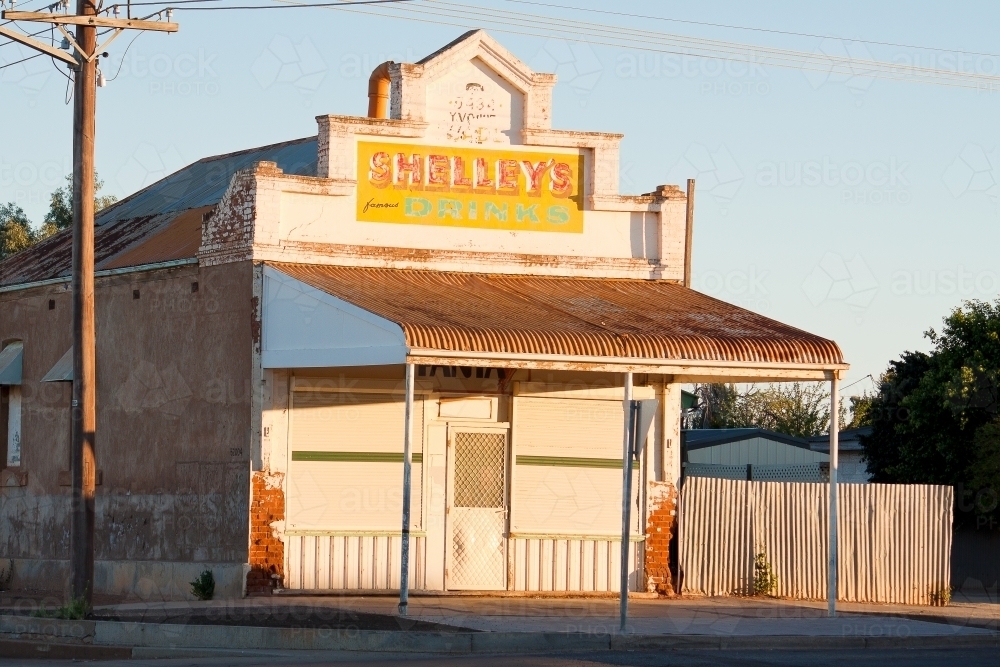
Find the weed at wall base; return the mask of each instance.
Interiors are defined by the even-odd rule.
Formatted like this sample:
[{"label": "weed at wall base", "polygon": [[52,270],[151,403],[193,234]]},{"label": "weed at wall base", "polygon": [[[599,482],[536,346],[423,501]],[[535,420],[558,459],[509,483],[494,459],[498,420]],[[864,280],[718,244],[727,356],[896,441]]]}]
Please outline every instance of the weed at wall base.
[{"label": "weed at wall base", "polygon": [[191,593],[199,600],[211,600],[214,595],[215,583],[214,576],[211,570],[204,570],[198,578],[191,582]]},{"label": "weed at wall base", "polygon": [[771,565],[767,559],[766,553],[762,551],[755,556],[754,565],[753,596],[771,595],[776,592],[778,584],[778,579]]}]

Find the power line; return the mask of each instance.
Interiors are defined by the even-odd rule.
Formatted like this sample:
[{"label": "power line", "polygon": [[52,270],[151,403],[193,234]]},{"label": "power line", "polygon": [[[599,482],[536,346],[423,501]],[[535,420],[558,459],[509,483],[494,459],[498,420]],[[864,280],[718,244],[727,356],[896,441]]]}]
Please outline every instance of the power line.
[{"label": "power line", "polygon": [[[185,7],[184,10],[189,11],[245,10],[264,9],[289,9],[314,7],[325,8],[336,8],[341,6],[358,5],[386,4],[415,1],[413,0],[352,0],[347,2],[339,2],[281,5],[228,6],[212,7]],[[132,6],[169,5],[188,3],[223,2],[227,0],[176,0],[172,2],[149,2],[131,3]],[[37,54],[0,66],[0,70],[23,62],[39,56],[43,54]],[[30,33],[26,36],[34,37],[51,31],[51,27],[34,33]],[[0,47],[16,43],[13,39],[0,44]],[[8,21],[5,23],[14,23],[14,21]],[[103,32],[110,32],[110,29]],[[106,11],[111,11],[109,7]]]},{"label": "power line", "polygon": [[117,78],[121,71],[126,56],[133,43],[134,43],[142,33],[140,30],[130,41],[122,55],[119,65],[118,69],[113,77],[107,80],[109,81],[113,81]]},{"label": "power line", "polygon": [[[602,45],[693,57],[711,58],[832,74],[902,81],[913,81],[980,90],[985,85],[1000,87],[1000,76],[961,72],[817,53],[811,54],[797,51],[614,26],[482,7],[470,10],[464,5],[438,0],[426,0],[419,5],[394,6],[375,11],[358,8],[345,8],[344,11],[381,17],[460,27],[479,27],[501,32],[545,38],[559,38]],[[295,0],[275,0],[286,5],[296,5]]]},{"label": "power line", "polygon": [[[171,7],[182,4],[199,3],[225,2],[230,0],[174,0],[170,2],[164,1],[157,2],[135,2],[127,3],[130,7],[143,6],[161,6],[168,5]],[[112,4],[110,8],[116,6],[122,7],[121,3]]]},{"label": "power line", "polygon": [[132,6],[149,5],[163,6],[186,11],[214,11],[237,10],[280,9],[305,8],[335,8],[344,6],[361,5],[391,4],[417,1],[415,0],[354,0],[342,2],[310,3],[299,3],[284,5],[251,5],[177,8],[175,5],[191,3],[222,2],[227,0],[177,0],[175,1],[131,3]]},{"label": "power line", "polygon": [[[51,28],[47,28],[36,32],[25,35],[29,37],[34,37],[49,32],[51,32]],[[13,40],[8,40],[10,41],[0,43],[0,47],[10,44],[17,43]],[[7,21],[4,25],[8,23],[14,23],[14,21]]]},{"label": "power line", "polygon": [[[981,89],[985,85],[1000,87],[1000,76],[947,70],[817,53],[807,53],[791,50],[674,34],[482,7],[471,9],[465,5],[441,0],[425,0],[418,5],[414,0],[356,0],[344,2],[298,2],[294,0],[274,0],[280,4],[240,6],[200,6],[182,8],[193,11],[317,8],[334,9],[380,17],[460,27],[485,27],[500,32],[545,38],[554,37],[600,45],[703,58],[711,58],[848,76],[903,81],[916,81],[956,87]],[[176,4],[204,4],[226,0],[176,0]],[[525,0],[507,1],[561,8],[569,7]],[[358,5],[388,5],[375,11],[363,9]],[[169,0],[162,2],[135,3],[145,5],[170,6]],[[610,14],[640,17],[620,12],[603,12]]]},{"label": "power line", "polygon": [[13,62],[4,64],[5,65],[0,66],[0,70],[10,67],[41,56],[46,55],[43,53],[36,53],[36,54],[29,56]]},{"label": "power line", "polygon": [[843,390],[844,390],[861,382],[870,379],[874,385],[875,379],[870,373],[856,381],[841,388]]},{"label": "power line", "polygon": [[996,54],[907,44],[863,39],[851,39],[827,35],[725,24],[637,14],[589,8],[575,7],[539,2],[532,0],[503,0],[512,3],[531,5],[618,16],[648,20],[652,20],[757,32],[843,41],[893,47],[952,52],[967,55],[976,55],[990,57],[1000,57],[1000,54]]},{"label": "power line", "polygon": [[[701,47],[719,49],[726,55],[752,53],[784,59],[799,67],[805,62],[819,60],[825,69],[829,69],[830,63],[843,64],[861,68],[883,69],[889,67],[896,71],[905,70],[927,75],[955,75],[955,72],[869,60],[822,54],[811,54],[784,49],[743,44],[727,41],[662,33],[639,29],[632,29],[561,18],[535,15],[482,8],[481,11],[493,15],[490,20],[503,20],[522,23],[540,21],[561,29],[579,33],[594,32],[601,36],[634,39],[639,35],[643,36],[638,41],[650,42],[650,38],[655,42],[686,46],[690,48]],[[466,10],[465,5],[439,0],[426,0],[431,5],[441,5],[444,12],[458,13]],[[984,75],[960,73],[965,76],[975,77]],[[783,66],[776,62],[768,64]]]}]

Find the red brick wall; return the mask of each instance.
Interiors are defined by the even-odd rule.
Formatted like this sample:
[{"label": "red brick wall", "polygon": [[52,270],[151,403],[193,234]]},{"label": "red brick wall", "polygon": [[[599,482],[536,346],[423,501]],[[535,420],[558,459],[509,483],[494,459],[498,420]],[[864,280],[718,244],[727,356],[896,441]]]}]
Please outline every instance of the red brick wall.
[{"label": "red brick wall", "polygon": [[280,475],[269,475],[263,472],[254,472],[252,482],[252,497],[250,507],[250,539],[249,562],[251,569],[247,576],[247,595],[270,594],[273,589],[282,583],[284,551],[283,543],[275,535],[273,523],[284,520],[285,504]]},{"label": "red brick wall", "polygon": [[648,536],[645,551],[645,569],[647,580],[647,590],[665,595],[673,595],[673,584],[670,567],[670,547],[672,538],[676,529],[676,506],[677,494],[676,489],[670,482],[649,482],[647,502],[648,515],[646,532]]}]

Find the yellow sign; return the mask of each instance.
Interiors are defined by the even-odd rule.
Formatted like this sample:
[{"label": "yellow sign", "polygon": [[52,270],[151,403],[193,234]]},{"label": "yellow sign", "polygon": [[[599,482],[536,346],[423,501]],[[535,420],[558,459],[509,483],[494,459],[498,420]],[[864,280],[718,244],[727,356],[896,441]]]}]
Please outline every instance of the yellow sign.
[{"label": "yellow sign", "polygon": [[536,151],[494,150],[460,146],[444,147],[398,143],[358,142],[358,192],[357,217],[358,221],[463,227],[508,230],[583,233],[583,155]]}]

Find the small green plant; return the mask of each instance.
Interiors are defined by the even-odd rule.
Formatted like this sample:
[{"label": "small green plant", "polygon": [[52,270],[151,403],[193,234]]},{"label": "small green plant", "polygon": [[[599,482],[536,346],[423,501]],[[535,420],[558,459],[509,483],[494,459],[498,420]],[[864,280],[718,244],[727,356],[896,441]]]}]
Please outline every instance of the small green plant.
[{"label": "small green plant", "polygon": [[758,596],[771,594],[777,589],[778,579],[771,566],[764,551],[760,551],[755,557],[754,566],[753,595]]},{"label": "small green plant", "polygon": [[210,600],[214,597],[215,583],[214,576],[211,570],[204,570],[199,577],[190,583],[192,593],[198,600]]},{"label": "small green plant", "polygon": [[952,595],[952,591],[951,587],[946,587],[936,591],[932,591],[930,596],[932,605],[935,606],[946,606],[950,603]]},{"label": "small green plant", "polygon": [[14,572],[14,563],[13,559],[8,559],[7,566],[5,569],[0,570],[0,591],[6,590],[12,579]]},{"label": "small green plant", "polygon": [[90,608],[85,598],[72,598],[69,603],[53,610],[48,610],[43,606],[31,614],[36,617],[69,620],[84,620],[90,612]]}]

